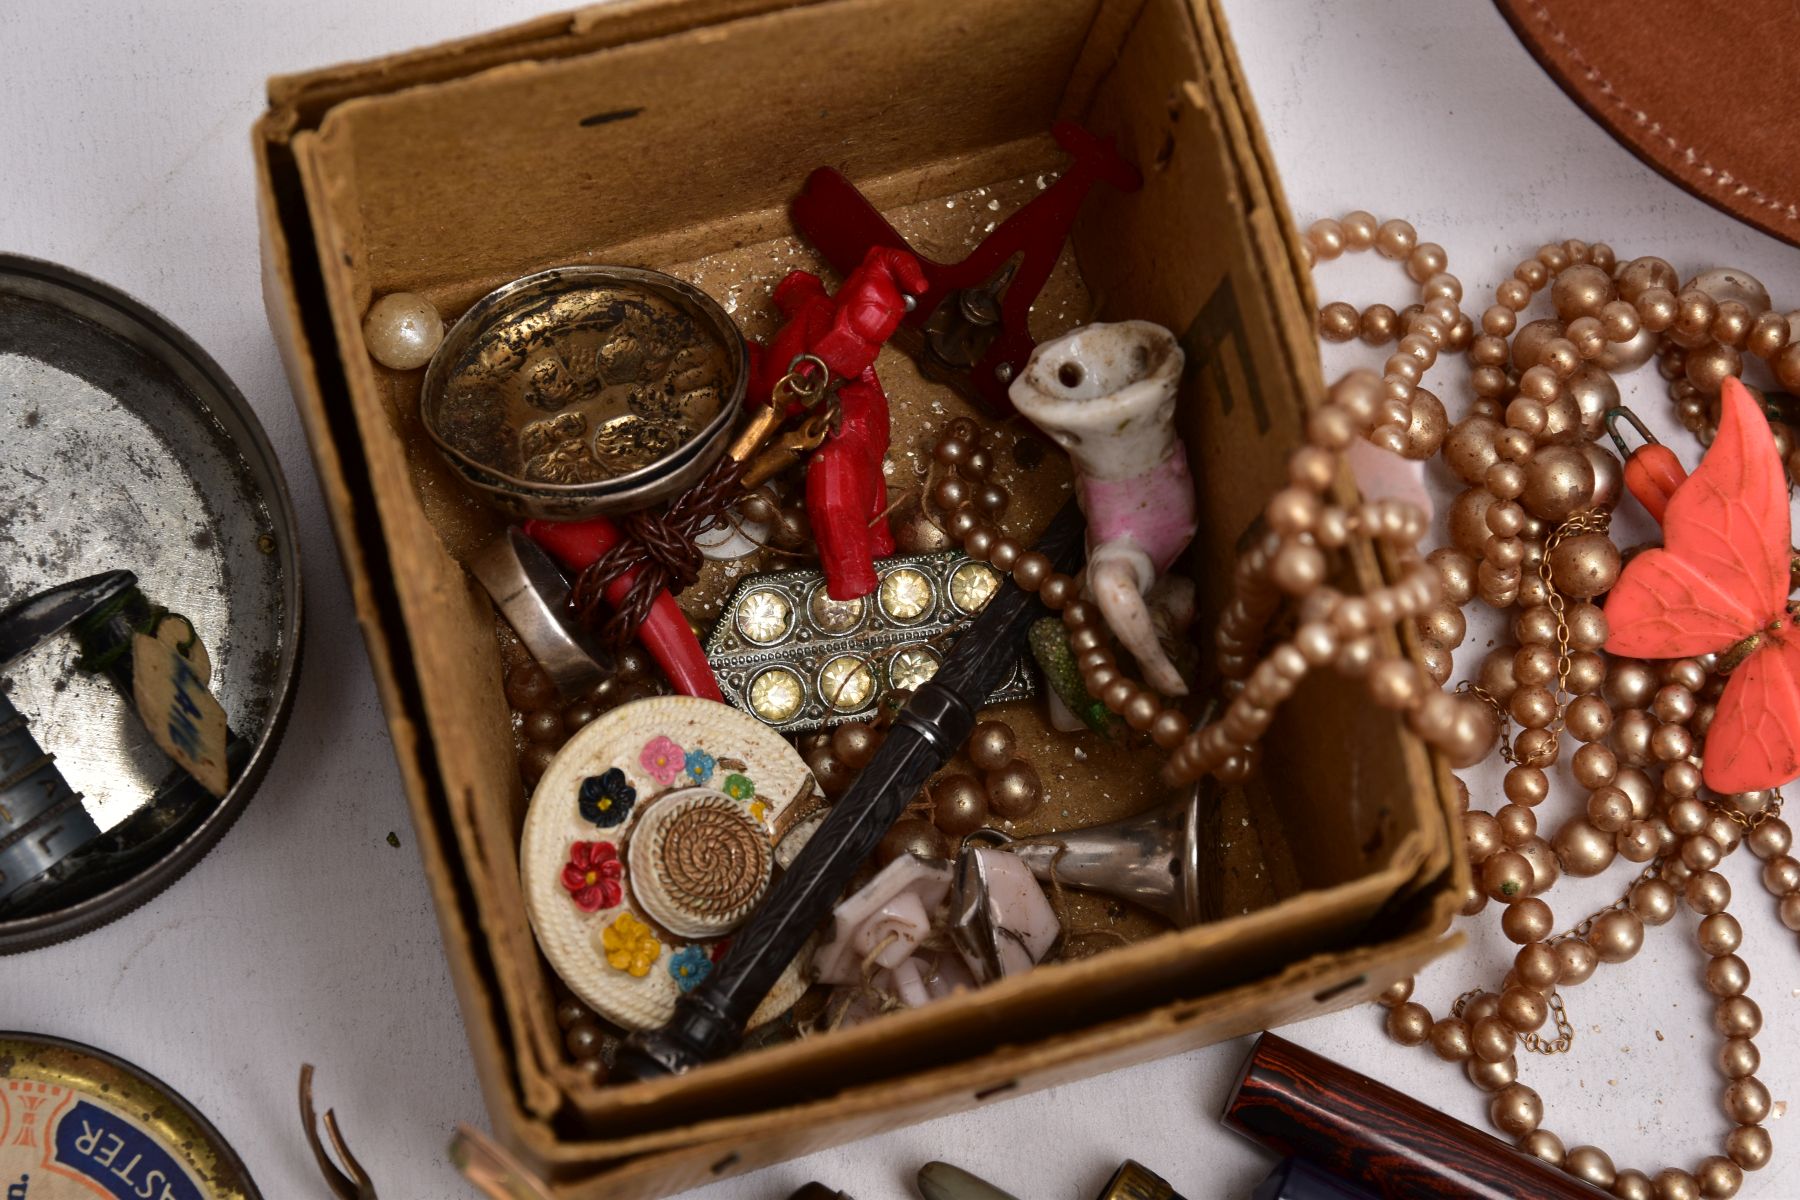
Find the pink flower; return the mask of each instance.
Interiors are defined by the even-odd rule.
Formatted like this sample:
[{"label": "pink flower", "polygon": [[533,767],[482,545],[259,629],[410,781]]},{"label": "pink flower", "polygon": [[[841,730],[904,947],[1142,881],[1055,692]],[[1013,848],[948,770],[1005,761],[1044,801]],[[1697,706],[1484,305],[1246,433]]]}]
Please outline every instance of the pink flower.
[{"label": "pink flower", "polygon": [[613,843],[606,842],[575,842],[571,847],[569,860],[563,869],[562,882],[578,907],[587,913],[617,906],[622,900],[622,887],[619,881],[624,869]]},{"label": "pink flower", "polygon": [[640,756],[640,765],[656,782],[665,787],[670,786],[685,769],[686,752],[668,736],[660,735],[645,744]]}]

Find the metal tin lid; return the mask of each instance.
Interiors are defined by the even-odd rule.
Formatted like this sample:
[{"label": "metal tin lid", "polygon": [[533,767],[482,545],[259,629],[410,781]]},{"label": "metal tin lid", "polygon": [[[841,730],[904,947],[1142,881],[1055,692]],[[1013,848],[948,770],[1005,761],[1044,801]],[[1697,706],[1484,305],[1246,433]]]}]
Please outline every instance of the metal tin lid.
[{"label": "metal tin lid", "polygon": [[0,1032],[0,1188],[9,1200],[92,1200],[96,1196],[127,1200],[260,1200],[260,1194],[234,1151],[205,1117],[165,1084],[125,1061],[87,1046],[35,1034]]},{"label": "metal tin lid", "polygon": [[149,601],[189,617],[211,657],[211,691],[223,706],[240,747],[227,796],[201,802],[182,790],[186,775],[161,752],[109,680],[75,670],[73,642],[50,643],[6,669],[1,684],[102,835],[0,908],[0,953],[21,951],[76,936],[132,910],[172,883],[210,849],[236,819],[266,771],[287,714],[298,664],[301,599],[294,516],[277,460],[253,412],[216,363],[162,317],[113,288],[54,264],[0,254],[0,441],[8,468],[0,477],[0,607],[54,585],[107,570],[130,570]]}]

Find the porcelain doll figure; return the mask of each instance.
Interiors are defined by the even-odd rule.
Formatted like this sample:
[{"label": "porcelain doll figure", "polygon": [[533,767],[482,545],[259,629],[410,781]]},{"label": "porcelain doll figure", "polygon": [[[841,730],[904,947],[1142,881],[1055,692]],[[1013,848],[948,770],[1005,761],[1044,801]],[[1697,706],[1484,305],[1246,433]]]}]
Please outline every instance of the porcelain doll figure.
[{"label": "porcelain doll figure", "polygon": [[750,402],[768,404],[775,386],[798,355],[809,354],[821,359],[839,382],[840,427],[811,455],[806,467],[806,503],[830,597],[841,601],[867,596],[877,585],[873,559],[894,553],[894,540],[885,517],[888,503],[883,466],[889,443],[888,404],[873,365],[880,350],[907,313],[911,297],[923,292],[928,284],[918,261],[905,251],[875,246],[832,297],[818,276],[802,271],[791,272],[776,288],[772,299],[788,320],[765,348],[751,347]]},{"label": "porcelain doll figure", "polygon": [[1187,687],[1161,644],[1146,594],[1186,548],[1198,527],[1195,501],[1185,448],[1172,426],[1176,392],[1185,359],[1171,332],[1147,321],[1091,324],[1038,347],[1008,393],[1017,410],[1068,452],[1076,466],[1078,496],[1087,519],[1089,550],[1086,587],[1111,630],[1138,661],[1150,686],[1167,695],[1184,695]]}]

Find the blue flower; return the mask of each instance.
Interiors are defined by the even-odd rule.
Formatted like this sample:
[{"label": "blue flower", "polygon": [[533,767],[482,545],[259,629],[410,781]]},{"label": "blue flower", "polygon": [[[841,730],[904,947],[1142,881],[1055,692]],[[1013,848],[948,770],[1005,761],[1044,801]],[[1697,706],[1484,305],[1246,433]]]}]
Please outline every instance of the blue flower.
[{"label": "blue flower", "polygon": [[713,964],[702,947],[689,944],[670,958],[668,970],[682,993],[690,992],[710,974]]},{"label": "blue flower", "polygon": [[715,758],[703,750],[697,748],[687,752],[684,764],[685,771],[691,783],[697,786],[706,784],[712,776],[715,765]]},{"label": "blue flower", "polygon": [[614,767],[600,775],[586,777],[579,787],[578,802],[580,814],[586,820],[600,828],[611,828],[620,825],[629,816],[636,799],[635,789],[627,782],[621,769]]}]

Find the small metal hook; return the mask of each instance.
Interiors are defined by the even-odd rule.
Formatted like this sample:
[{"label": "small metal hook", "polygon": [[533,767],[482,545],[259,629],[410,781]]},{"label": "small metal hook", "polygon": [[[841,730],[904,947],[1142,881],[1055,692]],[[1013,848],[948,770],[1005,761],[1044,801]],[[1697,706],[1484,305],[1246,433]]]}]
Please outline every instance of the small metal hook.
[{"label": "small metal hook", "polygon": [[1647,444],[1658,444],[1658,440],[1633,410],[1626,406],[1620,405],[1608,409],[1604,417],[1604,423],[1608,433],[1618,448],[1621,458],[1629,460],[1632,453],[1617,429],[1617,422],[1622,419],[1630,423]]},{"label": "small metal hook", "polygon": [[302,1064],[299,1080],[299,1104],[305,1135],[321,1172],[333,1194],[341,1200],[379,1200],[374,1185],[367,1173],[348,1148],[343,1138],[333,1110],[325,1111],[323,1123],[327,1134],[343,1165],[341,1169],[327,1153],[320,1139],[312,1095],[312,1064]]}]

